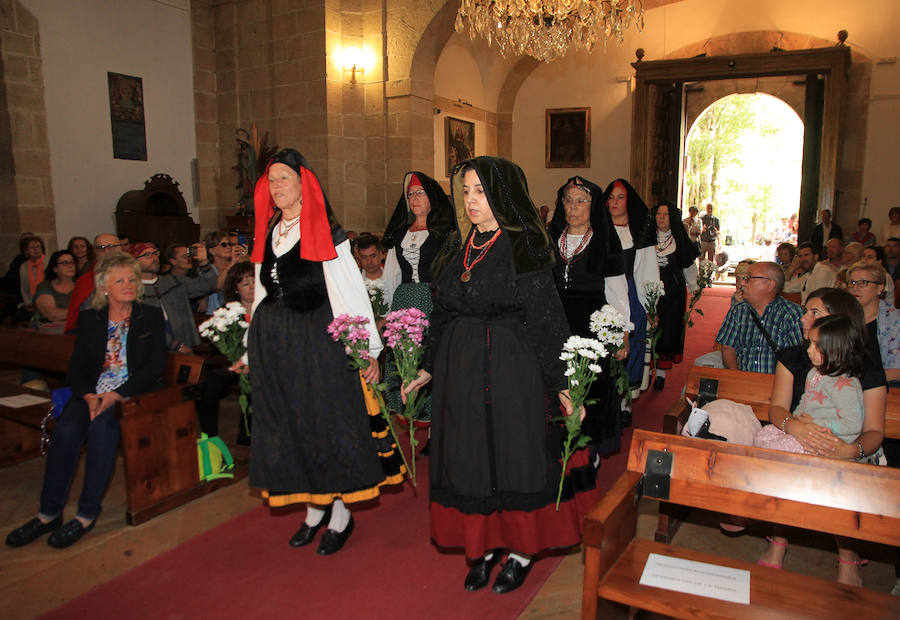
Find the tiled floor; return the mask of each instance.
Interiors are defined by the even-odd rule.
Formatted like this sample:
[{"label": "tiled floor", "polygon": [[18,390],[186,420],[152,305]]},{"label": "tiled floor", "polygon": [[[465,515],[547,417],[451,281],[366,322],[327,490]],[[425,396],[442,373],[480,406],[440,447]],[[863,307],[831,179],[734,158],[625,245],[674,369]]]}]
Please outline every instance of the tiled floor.
[{"label": "tiled floor", "polygon": [[[39,541],[21,550],[0,546],[0,619],[30,618],[56,607],[68,600],[215,526],[259,505],[260,501],[242,481],[136,527],[128,527],[124,522],[125,494],[120,463],[104,504],[104,510],[94,531],[69,550],[56,550]],[[718,515],[695,511],[689,522],[682,525],[675,538],[675,544],[750,561],[755,560],[764,548],[765,528],[757,527],[741,538],[727,538],[718,532]],[[29,519],[35,512],[43,470],[43,460],[37,459],[12,467],[0,469],[0,533],[4,534]],[[524,613],[523,618],[573,618],[579,616],[582,578],[582,554],[576,551],[566,557]],[[797,536],[786,557],[785,569],[833,579],[837,573],[833,538],[808,533]],[[873,545],[862,551],[871,563],[861,569],[866,587],[889,592],[894,583],[893,550]],[[221,419],[223,437],[228,443],[236,437],[237,406],[233,399],[224,403]],[[642,500],[638,529],[639,535],[650,539],[655,528],[656,508],[652,501]],[[81,478],[76,477],[73,494],[65,515],[72,516]],[[233,447],[237,459],[246,458],[246,448]]]}]

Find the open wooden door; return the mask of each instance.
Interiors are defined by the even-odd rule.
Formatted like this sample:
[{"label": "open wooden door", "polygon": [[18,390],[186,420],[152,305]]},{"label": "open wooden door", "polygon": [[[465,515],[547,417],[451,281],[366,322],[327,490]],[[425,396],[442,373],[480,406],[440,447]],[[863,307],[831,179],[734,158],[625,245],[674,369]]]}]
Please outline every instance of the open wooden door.
[{"label": "open wooden door", "polygon": [[800,240],[809,239],[817,211],[826,208],[834,210],[841,114],[847,73],[850,63],[850,48],[843,46],[833,48],[653,61],[639,61],[632,64],[636,71],[632,127],[631,183],[650,206],[664,199],[676,200],[679,196],[684,131],[683,92],[684,83],[727,79],[795,75],[807,75],[807,88],[803,122],[805,126],[800,209]]}]

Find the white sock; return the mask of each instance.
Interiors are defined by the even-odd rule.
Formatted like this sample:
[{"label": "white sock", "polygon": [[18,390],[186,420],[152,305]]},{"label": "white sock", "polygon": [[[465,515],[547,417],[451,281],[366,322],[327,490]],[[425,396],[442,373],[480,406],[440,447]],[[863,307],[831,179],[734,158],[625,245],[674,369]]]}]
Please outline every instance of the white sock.
[{"label": "white sock", "polygon": [[329,522],[328,529],[338,532],[343,532],[348,525],[351,515],[349,510],[341,499],[335,499],[332,508],[331,518]]},{"label": "white sock", "polygon": [[658,368],[656,370],[656,376],[658,377],[665,378],[666,376],[666,371]]},{"label": "white sock", "polygon": [[312,504],[307,504],[307,514],[305,520],[305,524],[310,527],[316,527],[321,521],[325,512],[325,508]]},{"label": "white sock", "polygon": [[521,555],[511,552],[508,555],[508,559],[514,559],[524,567],[529,565],[531,562],[531,557]]}]

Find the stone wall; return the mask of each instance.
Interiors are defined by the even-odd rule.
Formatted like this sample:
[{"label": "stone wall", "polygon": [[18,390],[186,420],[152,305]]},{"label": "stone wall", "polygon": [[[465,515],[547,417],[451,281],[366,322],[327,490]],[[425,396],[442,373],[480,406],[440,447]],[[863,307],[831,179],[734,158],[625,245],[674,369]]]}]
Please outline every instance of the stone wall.
[{"label": "stone wall", "polygon": [[33,15],[14,0],[0,0],[0,57],[2,61],[0,80],[0,180],[0,261],[6,263],[18,253],[18,231],[31,231],[45,240],[48,252],[56,250],[56,228],[52,187],[50,160],[38,24]]}]

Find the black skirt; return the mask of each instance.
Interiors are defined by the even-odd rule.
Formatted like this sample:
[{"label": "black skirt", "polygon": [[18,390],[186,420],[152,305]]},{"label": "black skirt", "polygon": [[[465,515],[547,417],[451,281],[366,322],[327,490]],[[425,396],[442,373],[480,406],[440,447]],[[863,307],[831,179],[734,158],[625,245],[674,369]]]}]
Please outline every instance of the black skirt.
[{"label": "black skirt", "polygon": [[367,407],[358,370],[350,370],[342,345],[331,340],[325,331],[333,316],[328,302],[309,312],[299,312],[287,307],[282,299],[267,299],[257,308],[250,327],[249,354],[254,410],[253,441],[251,445],[250,484],[263,490],[271,506],[301,502],[327,504],[337,497],[349,502],[366,500],[378,496],[381,484],[402,482],[402,462],[381,416]]}]

